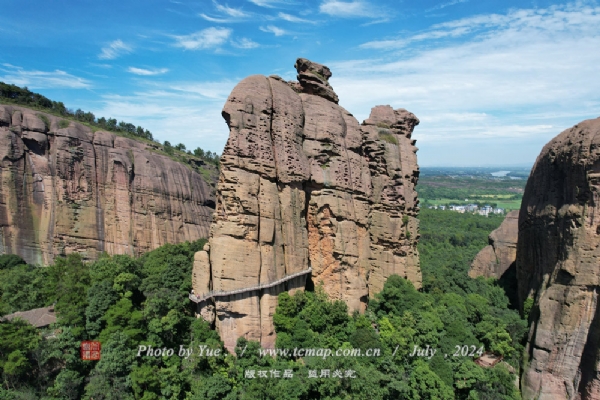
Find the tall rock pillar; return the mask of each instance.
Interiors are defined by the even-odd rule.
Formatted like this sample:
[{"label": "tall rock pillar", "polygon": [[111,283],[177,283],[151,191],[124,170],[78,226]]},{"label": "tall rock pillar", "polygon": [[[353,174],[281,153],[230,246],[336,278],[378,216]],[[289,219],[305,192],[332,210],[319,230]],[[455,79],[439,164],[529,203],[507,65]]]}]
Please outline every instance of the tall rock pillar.
[{"label": "tall rock pillar", "polygon": [[393,273],[403,275],[420,287],[421,278],[416,247],[418,235],[417,202],[414,186],[419,177],[412,131],[419,120],[411,113],[386,106],[376,106],[362,127],[351,114],[337,104],[339,99],[328,82],[331,72],[328,67],[303,59],[297,59],[298,82],[287,82],[278,77],[250,76],[234,88],[223,109],[223,115],[230,129],[230,135],[221,159],[222,169],[217,191],[217,203],[209,241],[206,249],[196,255],[193,280],[194,291],[202,316],[214,321],[227,347],[232,350],[239,336],[260,341],[263,347],[274,347],[275,335],[272,320],[279,292],[290,290],[303,290],[307,279],[323,285],[330,298],[344,300],[351,310],[364,310],[368,296],[382,289],[384,280]]}]

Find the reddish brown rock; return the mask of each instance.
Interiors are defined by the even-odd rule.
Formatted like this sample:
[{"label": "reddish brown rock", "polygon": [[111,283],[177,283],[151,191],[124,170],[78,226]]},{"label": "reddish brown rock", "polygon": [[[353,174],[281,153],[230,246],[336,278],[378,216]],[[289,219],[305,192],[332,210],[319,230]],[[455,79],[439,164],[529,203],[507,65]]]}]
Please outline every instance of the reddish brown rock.
[{"label": "reddish brown rock", "polygon": [[[344,300],[351,310],[364,311],[368,296],[382,290],[385,279],[393,274],[403,275],[420,287],[421,277],[416,247],[418,236],[418,203],[414,187],[419,176],[412,131],[419,119],[405,110],[394,110],[389,106],[376,106],[363,126],[349,113],[337,104],[337,97],[327,82],[331,74],[327,67],[300,58],[296,63],[300,83],[288,83],[278,77],[250,76],[234,87],[222,111],[230,129],[230,135],[221,159],[221,174],[217,191],[217,204],[208,247],[196,255],[193,277],[194,292],[199,297],[215,291],[240,293],[215,298],[216,326],[228,348],[232,349],[240,336],[259,341],[265,347],[274,347],[275,335],[272,320],[279,292],[304,289],[308,275],[293,276],[306,270],[315,284],[322,283],[330,298]],[[211,320],[204,301],[198,304],[202,315]],[[284,280],[272,287],[268,284]]]},{"label": "reddish brown rock", "polygon": [[319,96],[331,101],[337,104],[339,100],[338,96],[333,90],[328,81],[332,74],[329,68],[325,66],[300,57],[296,62],[295,67],[297,70],[298,74],[297,78],[302,89],[302,92]]},{"label": "reddish brown rock", "polygon": [[214,199],[211,189],[200,175],[187,166],[151,151],[149,145],[102,131],[93,132],[83,125],[71,122],[67,128],[59,128],[60,118],[20,107],[0,105],[0,175],[2,179],[0,187],[0,253],[13,253],[21,255],[27,262],[48,265],[57,256],[77,251],[86,259],[95,259],[103,250],[113,254],[135,254],[153,249],[163,244],[193,240],[207,236],[213,210],[208,206]]},{"label": "reddish brown rock", "polygon": [[480,251],[475,258],[472,264],[468,275],[473,278],[480,276],[488,278],[492,277],[500,279],[509,268],[514,265],[516,258],[516,251],[518,231],[518,219],[519,211],[514,210],[508,213],[500,226],[489,235],[489,245]]},{"label": "reddish brown rock", "polygon": [[530,315],[531,326],[528,338],[522,383],[522,390],[524,399],[600,399],[599,363],[600,359],[600,309],[597,304],[600,284],[600,119],[585,121],[563,132],[548,143],[539,156],[528,180],[520,212],[517,254],[517,273],[520,305],[533,303]]}]

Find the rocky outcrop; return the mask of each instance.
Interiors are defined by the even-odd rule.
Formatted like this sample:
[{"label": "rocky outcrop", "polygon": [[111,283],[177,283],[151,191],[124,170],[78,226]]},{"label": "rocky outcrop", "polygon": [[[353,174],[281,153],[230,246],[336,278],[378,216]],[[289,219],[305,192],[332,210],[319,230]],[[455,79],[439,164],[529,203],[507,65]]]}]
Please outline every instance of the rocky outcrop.
[{"label": "rocky outcrop", "polygon": [[48,265],[57,256],[79,251],[87,259],[94,259],[103,251],[113,254],[134,254],[153,249],[163,244],[192,240],[208,236],[214,198],[211,187],[191,168],[153,151],[151,145],[100,131],[93,132],[86,126],[22,107],[0,105],[0,253],[13,253],[22,256],[27,262]]},{"label": "rocky outcrop", "polygon": [[517,253],[517,274],[520,303],[527,310],[533,304],[529,318],[531,325],[528,338],[522,383],[523,399],[600,399],[599,363],[600,359],[600,309],[597,304],[600,281],[600,119],[585,121],[561,133],[546,145],[539,156],[528,180],[519,217],[519,227]]},{"label": "rocky outcrop", "polygon": [[[227,347],[232,349],[240,336],[259,341],[265,347],[273,347],[275,339],[272,317],[277,304],[277,295],[283,291],[303,290],[308,277],[315,285],[322,283],[330,298],[344,300],[351,310],[364,310],[368,296],[381,290],[386,278],[393,274],[403,275],[420,287],[421,277],[416,246],[418,237],[418,201],[414,187],[418,178],[415,141],[410,138],[418,119],[404,109],[395,110],[388,106],[376,106],[362,126],[350,113],[337,104],[338,99],[328,82],[331,73],[328,67],[299,58],[296,64],[299,82],[287,82],[276,76],[266,77],[257,75],[246,78],[235,87],[224,106],[223,115],[230,129],[230,135],[221,159],[221,173],[217,191],[217,202],[209,242],[204,251],[196,254],[193,276],[193,288],[198,300],[208,293],[237,291],[234,295],[215,297],[216,303],[199,302],[201,314],[215,323]],[[253,288],[283,279],[281,284],[257,290]],[[287,280],[287,276],[303,272],[311,272]]]},{"label": "rocky outcrop", "polygon": [[509,268],[514,265],[516,258],[516,251],[518,231],[518,219],[519,211],[511,211],[506,216],[501,225],[489,235],[489,245],[484,248],[478,253],[473,262],[468,275],[473,278],[480,276],[487,278],[493,277],[499,280]]}]

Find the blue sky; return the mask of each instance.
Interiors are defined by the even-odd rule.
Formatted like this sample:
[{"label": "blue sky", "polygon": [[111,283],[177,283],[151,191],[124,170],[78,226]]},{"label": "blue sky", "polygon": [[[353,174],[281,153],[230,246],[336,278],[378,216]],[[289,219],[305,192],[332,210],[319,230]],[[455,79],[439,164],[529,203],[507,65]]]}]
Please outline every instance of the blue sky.
[{"label": "blue sky", "polygon": [[112,117],[149,128],[158,140],[221,152],[229,133],[220,113],[229,92],[242,78],[254,74],[277,74],[286,79],[295,79],[294,60],[300,56],[328,65],[332,70],[331,84],[340,97],[340,104],[363,122],[373,105],[388,104],[414,112],[422,122],[415,130],[420,166],[508,165],[533,163],[544,144],[563,130],[585,119],[600,117],[600,5],[596,2],[567,2],[495,0],[390,1],[384,0],[255,0],[219,1],[154,0],[134,1],[0,0],[0,81],[28,87],[70,107],[91,111],[97,116]]}]

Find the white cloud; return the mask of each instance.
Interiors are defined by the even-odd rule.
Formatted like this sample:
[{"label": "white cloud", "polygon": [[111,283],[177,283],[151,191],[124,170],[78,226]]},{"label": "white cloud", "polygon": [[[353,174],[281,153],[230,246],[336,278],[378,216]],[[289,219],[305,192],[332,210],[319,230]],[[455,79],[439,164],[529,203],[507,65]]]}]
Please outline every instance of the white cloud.
[{"label": "white cloud", "polygon": [[361,48],[380,49],[394,49],[406,47],[413,42],[420,41],[453,37],[459,37],[471,33],[472,31],[468,26],[459,26],[446,30],[432,30],[411,36],[407,38],[388,40],[372,41],[360,45]]},{"label": "white cloud", "polygon": [[185,36],[175,36],[176,41],[175,46],[184,48],[190,50],[206,49],[218,47],[226,42],[229,38],[232,32],[232,29],[211,27]]},{"label": "white cloud", "polygon": [[61,70],[50,71],[26,70],[20,67],[9,64],[1,64],[5,67],[0,69],[4,74],[0,76],[0,81],[19,86],[26,86],[30,89],[44,89],[57,88],[80,89],[86,89],[91,87],[90,81],[70,74]]},{"label": "white cloud", "polygon": [[[392,104],[395,108],[404,107],[415,113],[422,123],[415,131],[415,138],[429,145],[444,143],[448,146],[471,146],[470,141],[480,138],[503,140],[515,147],[527,144],[531,161],[549,139],[583,119],[599,117],[600,113],[600,80],[597,67],[600,63],[600,8],[577,3],[540,9],[514,10],[504,14],[481,15],[434,25],[429,30],[399,39],[385,40],[362,45],[369,53],[365,59],[326,64],[335,72],[330,82],[340,97],[340,102],[361,120],[367,118],[371,107],[376,104]],[[499,157],[493,149],[487,149],[485,155],[491,159]],[[400,53],[388,51],[401,47]]]},{"label": "white cloud", "polygon": [[230,80],[211,82],[192,82],[176,83],[169,86],[175,95],[180,96],[183,94],[188,94],[194,96],[200,96],[207,99],[219,100],[224,102],[228,97],[236,82]]},{"label": "white cloud", "polygon": [[231,40],[232,47],[233,46],[237,48],[248,49],[250,49],[260,47],[260,45],[250,39],[246,38],[242,38],[238,40]]},{"label": "white cloud", "polygon": [[214,2],[215,6],[218,11],[230,16],[230,17],[237,18],[245,18],[249,16],[249,14],[245,12],[240,9],[232,8],[225,5],[217,4],[219,3]]},{"label": "white cloud", "polygon": [[197,14],[202,18],[208,21],[216,23],[229,23],[240,22],[248,19],[252,15],[246,12],[239,8],[234,8],[227,5],[220,4],[213,0],[214,7],[222,16],[211,16],[204,13]]},{"label": "white cloud", "polygon": [[221,18],[212,17],[207,15],[203,13],[200,13],[199,16],[206,20],[210,22],[219,23],[226,23],[235,22],[233,19]]},{"label": "white cloud", "polygon": [[311,21],[306,19],[295,16],[281,12],[279,12],[278,15],[279,18],[289,22],[298,23],[307,23],[312,24],[316,23],[315,21]]},{"label": "white cloud", "polygon": [[221,109],[229,94],[235,85],[232,80],[211,82],[178,82],[167,86],[150,82],[145,82],[148,86],[145,91],[140,91],[128,96],[110,95],[105,95],[102,100],[104,104],[101,108],[92,110],[96,116],[109,116],[118,120],[125,120],[150,130],[153,134],[154,138],[160,141],[168,140],[172,143],[185,143],[189,150],[198,147],[216,152],[220,154],[227,139],[228,133],[227,125],[221,116]]},{"label": "white cloud", "polygon": [[277,27],[272,25],[271,25],[264,27],[260,27],[259,29],[264,32],[271,33],[272,33],[276,36],[282,36],[288,33],[288,32],[283,29]]},{"label": "white cloud", "polygon": [[124,54],[132,52],[132,47],[126,44],[119,39],[112,42],[108,46],[101,48],[101,52],[98,56],[99,59],[114,59]]},{"label": "white cloud", "polygon": [[438,10],[451,6],[462,3],[468,2],[470,0],[451,0],[453,1],[446,2],[433,7],[426,10],[428,12]]},{"label": "white cloud", "polygon": [[384,12],[373,5],[363,0],[346,1],[334,0],[324,0],[322,4],[318,7],[320,12],[334,17],[349,18],[380,18],[382,17],[387,18]]},{"label": "white cloud", "polygon": [[280,5],[284,5],[295,4],[294,2],[285,0],[248,0],[252,3],[258,6],[269,8],[274,8]]},{"label": "white cloud", "polygon": [[154,69],[145,69],[133,67],[129,67],[128,72],[138,75],[146,76],[150,76],[163,74],[169,71],[170,70],[166,68]]}]

